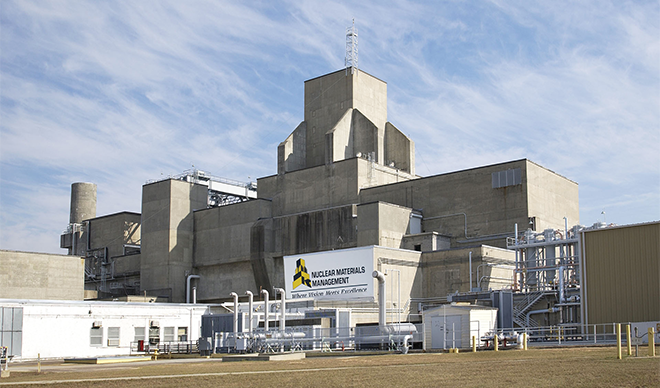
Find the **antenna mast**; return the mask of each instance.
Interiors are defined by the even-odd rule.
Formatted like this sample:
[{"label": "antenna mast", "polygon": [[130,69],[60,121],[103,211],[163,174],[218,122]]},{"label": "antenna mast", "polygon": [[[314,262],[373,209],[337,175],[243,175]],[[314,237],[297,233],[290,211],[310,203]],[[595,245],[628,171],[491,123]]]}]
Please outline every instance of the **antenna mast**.
[{"label": "antenna mast", "polygon": [[346,73],[348,74],[349,67],[352,75],[358,68],[358,32],[353,19],[353,23],[352,26],[347,28],[346,33],[346,52],[345,61]]}]

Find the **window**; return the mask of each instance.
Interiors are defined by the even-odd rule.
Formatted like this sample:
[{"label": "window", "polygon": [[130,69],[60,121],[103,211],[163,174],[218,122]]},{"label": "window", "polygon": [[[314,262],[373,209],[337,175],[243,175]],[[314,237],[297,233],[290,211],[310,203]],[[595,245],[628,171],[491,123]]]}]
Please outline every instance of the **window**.
[{"label": "window", "polygon": [[143,327],[135,327],[134,330],[134,341],[137,342],[141,340],[144,341],[145,339],[145,328]]},{"label": "window", "polygon": [[118,327],[109,327],[108,329],[107,340],[108,346],[111,346],[118,347],[120,343],[120,328]]},{"label": "window", "polygon": [[503,188],[503,187],[519,185],[522,183],[521,176],[521,168],[516,168],[492,173],[492,188]]},{"label": "window", "polygon": [[90,330],[90,346],[102,346],[103,342],[103,328],[101,327],[92,327]]},{"label": "window", "polygon": [[174,339],[175,327],[165,327],[164,330],[164,339],[163,337],[164,342],[174,342],[175,338]]},{"label": "window", "polygon": [[187,337],[187,327],[179,327],[178,330],[178,341],[182,342],[186,342],[188,340]]}]

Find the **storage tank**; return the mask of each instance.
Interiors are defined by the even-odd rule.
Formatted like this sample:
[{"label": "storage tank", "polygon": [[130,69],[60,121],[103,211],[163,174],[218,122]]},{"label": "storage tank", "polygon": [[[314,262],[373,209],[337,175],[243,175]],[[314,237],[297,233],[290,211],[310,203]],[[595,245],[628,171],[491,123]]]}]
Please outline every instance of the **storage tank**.
[{"label": "storage tank", "polygon": [[95,183],[78,182],[71,185],[70,223],[80,223],[84,220],[94,218],[96,217],[97,191],[97,187]]}]

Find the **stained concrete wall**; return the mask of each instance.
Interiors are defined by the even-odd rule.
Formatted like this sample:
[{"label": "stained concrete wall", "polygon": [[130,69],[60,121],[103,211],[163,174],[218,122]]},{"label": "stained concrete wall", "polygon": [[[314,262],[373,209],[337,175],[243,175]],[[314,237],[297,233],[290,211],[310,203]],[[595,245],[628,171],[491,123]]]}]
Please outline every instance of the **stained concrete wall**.
[{"label": "stained concrete wall", "polygon": [[[483,290],[504,288],[513,284],[513,266],[515,266],[515,253],[505,249],[483,245],[468,248],[464,248],[422,253],[421,266],[423,274],[421,288],[423,297],[441,297],[458,292],[467,292],[480,284]],[[470,288],[469,255],[472,251],[472,274],[473,284]]]},{"label": "stained concrete wall", "polygon": [[250,290],[256,294],[265,284],[258,284],[256,279],[268,275],[267,269],[253,267],[251,245],[252,230],[258,220],[271,218],[271,202],[264,200],[255,200],[209,209],[201,210],[194,212],[195,233],[194,242],[194,272],[202,277],[196,282],[199,286],[197,295],[199,301],[214,301],[228,298],[230,292],[238,290]]},{"label": "stained concrete wall", "polygon": [[[506,246],[505,238],[499,234],[513,234],[516,222],[521,230],[525,229],[531,217],[545,218],[544,225],[563,225],[563,217],[567,215],[571,219],[576,219],[578,206],[577,185],[569,180],[523,159],[515,161],[450,173],[387,185],[363,189],[360,193],[360,202],[383,201],[421,210],[423,214],[423,231],[428,232],[434,231],[452,236],[452,246],[475,242],[473,238],[478,237],[480,241],[488,241],[488,244],[502,247]],[[498,188],[492,188],[492,173],[511,169],[521,169],[521,184]],[[561,193],[561,200],[545,201],[538,193],[545,190],[551,197],[555,193]],[[533,212],[540,208],[540,202],[544,202],[542,216]],[[528,165],[532,171],[531,175],[527,175]],[[529,195],[530,190],[537,194]]]},{"label": "stained concrete wall", "polygon": [[0,250],[0,299],[40,299],[63,300],[83,300],[84,292],[84,261],[81,257],[75,256]]},{"label": "stained concrete wall", "polygon": [[170,302],[185,302],[186,276],[192,272],[193,256],[193,211],[206,208],[208,187],[177,180],[170,179],[143,186],[142,205],[142,243],[141,266],[141,284],[142,290],[153,296],[170,296]]},{"label": "stained concrete wall", "polygon": [[361,204],[357,206],[357,212],[358,246],[378,245],[379,246],[393,248],[402,248],[402,238],[409,232],[410,217],[412,213],[412,209],[381,202],[375,202],[373,203]]}]

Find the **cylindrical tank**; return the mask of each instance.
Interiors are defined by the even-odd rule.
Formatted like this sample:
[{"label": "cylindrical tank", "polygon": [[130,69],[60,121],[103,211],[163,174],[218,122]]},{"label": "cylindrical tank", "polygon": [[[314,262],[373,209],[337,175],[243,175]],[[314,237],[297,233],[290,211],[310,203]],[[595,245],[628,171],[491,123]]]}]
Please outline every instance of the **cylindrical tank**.
[{"label": "cylindrical tank", "polygon": [[78,182],[71,185],[70,223],[82,223],[82,221],[96,217],[97,191],[97,187],[95,183]]}]

